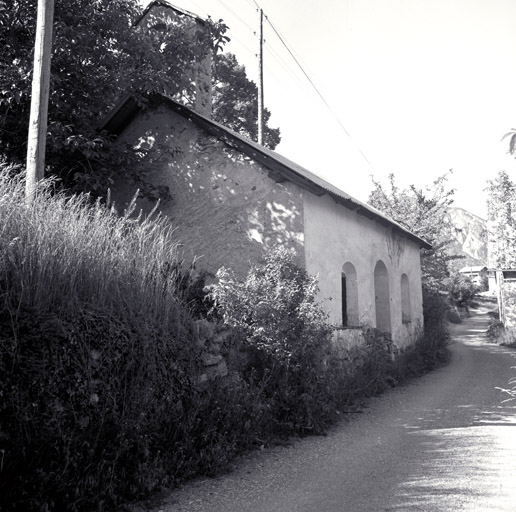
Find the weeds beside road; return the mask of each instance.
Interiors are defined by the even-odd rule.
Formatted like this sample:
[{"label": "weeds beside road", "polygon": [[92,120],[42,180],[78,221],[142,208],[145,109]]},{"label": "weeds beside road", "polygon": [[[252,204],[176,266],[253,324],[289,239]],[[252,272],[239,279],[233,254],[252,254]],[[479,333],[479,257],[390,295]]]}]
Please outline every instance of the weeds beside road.
[{"label": "weeds beside road", "polygon": [[516,444],[513,431],[516,424],[516,410],[513,405],[501,403],[504,397],[495,387],[505,384],[512,372],[513,351],[488,343],[485,334],[488,315],[481,308],[472,311],[472,317],[453,327],[452,358],[450,364],[368,402],[368,407],[360,414],[348,415],[349,421],[341,422],[324,437],[315,437],[294,441],[291,445],[249,454],[237,462],[232,473],[214,479],[198,480],[142,509],[167,512],[269,512],[276,509],[285,512],[368,512],[372,510],[424,512],[448,512],[452,510],[513,512],[516,501]]},{"label": "weeds beside road", "polygon": [[[331,331],[315,302],[315,282],[287,258],[268,258],[249,272],[257,287],[236,295],[235,311],[244,313],[239,322],[231,324],[230,343],[221,343],[217,361],[232,352],[247,356],[229,368],[227,377],[203,380],[205,351],[192,306],[186,303],[185,276],[170,226],[164,218],[135,218],[128,213],[122,216],[100,203],[55,192],[47,181],[32,206],[25,203],[23,182],[4,168],[0,182],[0,511],[61,510],[65,511],[114,510],[129,501],[147,496],[165,485],[173,485],[195,476],[221,474],[236,455],[298,435],[326,432],[342,412],[410,377],[433,368],[445,359],[447,337],[442,300],[429,294],[425,299],[425,332],[414,348],[393,363],[383,334],[368,328],[356,362],[341,360],[331,352]],[[277,293],[275,301],[260,300],[261,291]],[[259,304],[269,305],[253,317]]]}]

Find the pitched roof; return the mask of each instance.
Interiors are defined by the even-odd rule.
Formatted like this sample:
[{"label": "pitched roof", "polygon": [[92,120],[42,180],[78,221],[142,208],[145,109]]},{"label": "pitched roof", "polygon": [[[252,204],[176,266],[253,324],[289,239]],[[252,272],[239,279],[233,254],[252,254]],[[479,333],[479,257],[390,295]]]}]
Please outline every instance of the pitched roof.
[{"label": "pitched roof", "polygon": [[[362,216],[377,222],[385,227],[389,228],[425,249],[432,249],[431,245],[373,207],[361,202],[317,175],[283,156],[247,138],[208,118],[199,114],[170,98],[160,94],[155,94],[149,97],[150,107],[165,106],[224,142],[262,165],[269,170],[269,176],[277,182],[290,181],[317,196],[329,195],[338,203]],[[124,130],[144,107],[130,96],[126,95],[118,103],[103,121],[99,128],[118,135]]]},{"label": "pitched roof", "polygon": [[459,273],[478,273],[485,269],[486,270],[487,270],[487,266],[483,265],[484,266],[474,266],[464,267],[459,270]]}]

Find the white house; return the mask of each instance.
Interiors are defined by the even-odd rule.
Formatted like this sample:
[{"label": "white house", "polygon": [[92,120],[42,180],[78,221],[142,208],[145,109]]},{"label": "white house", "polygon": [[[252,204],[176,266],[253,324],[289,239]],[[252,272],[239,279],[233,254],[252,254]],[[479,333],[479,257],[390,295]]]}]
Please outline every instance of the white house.
[{"label": "white house", "polygon": [[[145,110],[129,97],[123,98],[104,121],[102,128],[118,135],[120,141],[145,148],[150,178],[155,185],[169,186],[173,199],[163,204],[161,209],[170,219],[178,239],[182,241],[186,260],[198,258],[198,267],[214,272],[222,266],[232,268],[237,275],[245,275],[250,265],[260,259],[264,248],[280,244],[295,253],[298,263],[319,279],[320,300],[332,323],[342,326],[338,337],[347,342],[357,339],[358,326],[372,326],[390,334],[394,343],[400,347],[415,341],[423,324],[420,258],[420,248],[431,248],[427,243],[375,209],[362,203],[305,168],[211,120],[204,100],[197,112],[168,97],[155,95],[150,98],[150,106]],[[127,202],[136,190],[127,183],[117,184],[114,195],[119,204]],[[154,206],[151,200],[141,200],[141,207],[149,209]],[[352,179],[353,171],[343,169]]]}]

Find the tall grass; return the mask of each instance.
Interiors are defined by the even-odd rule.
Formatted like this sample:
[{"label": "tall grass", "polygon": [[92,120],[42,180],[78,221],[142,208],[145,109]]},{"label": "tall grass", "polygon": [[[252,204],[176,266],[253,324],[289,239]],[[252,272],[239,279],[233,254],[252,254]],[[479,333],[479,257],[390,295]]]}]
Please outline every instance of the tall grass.
[{"label": "tall grass", "polygon": [[34,203],[28,206],[24,199],[24,185],[20,179],[11,179],[6,171],[0,174],[0,284],[5,306],[14,312],[22,304],[42,312],[57,310],[66,315],[73,315],[88,302],[97,308],[115,315],[131,315],[153,325],[157,324],[166,329],[176,324],[178,314],[177,283],[179,267],[177,263],[177,244],[172,238],[170,225],[158,215],[134,218],[134,203],[121,217],[98,202],[92,205],[86,196],[68,196],[62,193],[53,194],[52,182],[44,182]]},{"label": "tall grass", "polygon": [[196,445],[196,435],[208,437],[199,426],[199,417],[210,418],[209,400],[223,392],[201,395],[195,384],[200,370],[190,314],[178,291],[181,274],[176,245],[168,224],[158,216],[133,218],[134,207],[121,216],[97,202],[91,205],[86,196],[70,196],[54,191],[52,181],[43,183],[33,205],[25,203],[23,179],[12,177],[5,168],[0,176],[0,510],[87,510],[114,506],[118,501],[145,493],[171,478],[200,472],[214,461]]},{"label": "tall grass", "polygon": [[[429,369],[445,352],[446,335],[441,303],[426,302],[433,307],[425,311],[425,337],[416,348],[419,355],[402,369],[393,363],[380,333],[370,333],[355,362],[344,362],[330,355],[330,331],[314,302],[315,283],[305,273],[281,256],[262,271],[250,270],[250,288],[235,282],[234,311],[254,320],[231,331],[227,349],[234,352],[229,378],[202,383],[202,352],[190,312],[182,300],[187,291],[173,234],[167,220],[157,215],[135,218],[134,205],[121,216],[99,203],[91,204],[86,196],[70,197],[55,191],[52,181],[44,182],[34,204],[26,204],[23,181],[5,169],[0,174],[0,511],[61,510],[65,511],[116,510],[124,502],[189,477],[220,472],[239,451],[286,435],[324,432],[341,411],[387,388],[420,369]],[[274,290],[282,292],[280,298],[269,300]],[[249,352],[251,342],[263,350]],[[270,323],[281,313],[283,320]],[[255,308],[268,303],[268,310]]]}]

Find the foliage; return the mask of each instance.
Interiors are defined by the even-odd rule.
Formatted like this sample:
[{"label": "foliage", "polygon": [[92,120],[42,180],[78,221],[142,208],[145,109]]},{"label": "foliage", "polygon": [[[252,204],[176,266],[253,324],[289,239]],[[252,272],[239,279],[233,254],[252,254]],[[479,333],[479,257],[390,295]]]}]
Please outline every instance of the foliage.
[{"label": "foliage", "polygon": [[516,151],[516,129],[512,129],[502,137],[502,140],[509,138],[509,150],[508,150],[510,154],[514,155]]},{"label": "foliage", "polygon": [[470,277],[460,273],[456,273],[445,281],[446,289],[447,289],[450,301],[456,308],[464,308],[468,311],[479,291],[477,286],[473,282]]},{"label": "foliage", "polygon": [[497,268],[507,269],[516,267],[516,186],[505,171],[500,171],[494,180],[489,180],[487,189],[488,195],[488,215],[490,247],[490,266]]},{"label": "foliage", "polygon": [[458,313],[455,309],[449,309],[447,312],[446,317],[447,321],[454,324],[458,324],[462,323],[462,319]]},{"label": "foliage", "polygon": [[326,317],[315,300],[317,285],[315,278],[309,276],[305,270],[294,263],[291,253],[282,248],[278,248],[266,253],[262,263],[251,268],[244,282],[239,282],[229,270],[222,268],[217,273],[218,283],[214,285],[211,292],[216,306],[221,312],[225,323],[238,328],[244,333],[249,346],[274,358],[276,363],[282,366],[296,365],[299,359],[307,355],[311,356],[318,348],[318,338],[328,336],[330,331],[325,322]]},{"label": "foliage", "polygon": [[210,295],[206,293],[207,281],[212,280],[215,276],[211,273],[205,270],[196,273],[195,264],[190,265],[187,271],[183,271],[184,262],[180,262],[177,266],[176,270],[178,278],[178,294],[182,297],[184,302],[188,307],[193,317],[200,319],[205,318],[216,320],[219,318],[218,313],[212,300]]},{"label": "foliage", "polygon": [[331,331],[315,300],[316,283],[305,271],[294,264],[289,253],[281,248],[266,254],[263,263],[253,267],[242,282],[224,269],[218,273],[218,282],[211,289],[212,298],[225,323],[238,330],[249,357],[241,373],[252,388],[258,388],[264,401],[270,408],[275,433],[292,433],[322,432],[336,417],[337,412],[355,406],[366,397],[380,393],[413,375],[418,375],[435,367],[447,357],[447,342],[449,338],[445,317],[448,306],[440,296],[429,293],[425,296],[425,332],[414,348],[396,358],[392,351],[392,341],[376,329],[366,328],[363,333],[365,343],[353,349],[344,357],[330,343]]},{"label": "foliage", "polygon": [[[378,395],[393,386],[402,380],[402,376],[398,371],[395,359],[392,353],[392,341],[386,337],[386,334],[374,328],[364,328],[363,333],[364,341],[364,345],[353,350],[354,354],[354,363],[356,367],[353,371],[353,380],[350,386],[354,395],[353,400],[360,400],[368,396]],[[345,394],[345,389],[340,391]]]},{"label": "foliage", "polygon": [[128,314],[149,323],[158,322],[165,330],[177,320],[176,272],[169,272],[170,263],[176,256],[176,245],[168,222],[160,216],[132,217],[134,203],[121,218],[98,202],[88,206],[88,196],[67,197],[64,193],[53,194],[53,182],[48,182],[34,206],[29,209],[25,204],[23,186],[19,178],[12,178],[8,172],[0,173],[0,209],[1,234],[0,263],[2,271],[1,290],[5,306],[15,313],[20,303],[43,312],[55,310],[72,315],[82,303],[89,303],[94,296],[98,309],[118,315]]},{"label": "foliage", "polygon": [[221,269],[217,274],[218,282],[211,288],[211,296],[225,323],[240,332],[251,357],[249,366],[244,372],[249,382],[259,386],[272,405],[278,428],[302,432],[308,430],[321,431],[325,421],[325,400],[318,400],[324,386],[321,370],[330,348],[331,329],[315,298],[317,287],[315,279],[294,263],[291,255],[285,249],[279,248],[265,254],[263,262],[252,267],[244,281],[240,282],[227,269]]},{"label": "foliage", "polygon": [[444,297],[438,292],[430,288],[423,286],[423,304],[424,332],[417,344],[416,349],[423,357],[424,364],[423,368],[425,372],[433,369],[440,364],[447,362],[450,356],[448,344],[450,339],[450,335],[447,323],[447,313],[449,306]]},{"label": "foliage", "polygon": [[497,388],[497,389],[510,396],[504,402],[516,400],[516,377],[512,377],[509,381],[508,384],[512,387],[508,388]]},{"label": "foliage", "polygon": [[[116,176],[123,174],[125,180],[133,180],[151,195],[160,193],[142,178],[142,170],[138,164],[142,156],[128,146],[115,145],[108,134],[96,132],[101,118],[126,92],[145,104],[145,94],[156,92],[172,95],[191,96],[194,86],[188,70],[214,47],[219,47],[225,40],[225,24],[208,21],[205,31],[191,31],[191,20],[179,16],[174,24],[158,31],[132,25],[142,11],[134,0],[56,0],[55,10],[51,84],[46,162],[47,172],[59,176],[65,186],[101,193],[112,184]],[[35,36],[36,0],[0,0],[0,39],[2,46],[0,57],[0,156],[14,163],[22,163],[25,158],[29,111],[33,48]]]},{"label": "foliage", "polygon": [[[258,112],[258,90],[256,84],[247,78],[245,67],[239,64],[235,56],[231,53],[214,55],[212,80],[213,100],[213,119],[228,127],[238,133],[251,139],[256,142],[258,138],[258,128],[257,124]],[[271,114],[268,109],[264,107],[264,145],[273,150],[280,142],[280,130],[276,128],[270,128],[268,124]]]},{"label": "foliage", "polygon": [[487,338],[492,342],[496,342],[497,343],[503,340],[506,330],[504,324],[498,318],[494,317],[490,317],[488,327],[486,333]]},{"label": "foliage", "polygon": [[[101,204],[55,192],[49,180],[30,208],[24,201],[24,184],[12,169],[5,169],[0,180],[0,510],[18,511],[55,510],[75,511],[120,509],[120,504],[192,476],[217,474],[240,451],[291,434],[323,433],[341,411],[352,410],[364,397],[381,392],[416,371],[417,365],[393,361],[385,335],[372,330],[365,333],[366,343],[344,360],[330,350],[331,329],[315,300],[316,283],[281,250],[266,256],[264,263],[253,268],[242,284],[225,272],[211,293],[227,323],[232,325],[231,345],[237,353],[248,352],[226,378],[203,383],[202,351],[192,318],[191,297],[200,298],[204,277],[195,278],[182,270],[169,227],[159,216],[135,219],[128,212],[121,218]],[[427,354],[439,355],[432,337]]]},{"label": "foliage", "polygon": [[224,387],[215,382],[208,388],[199,387],[199,350],[188,308],[182,303],[181,272],[169,226],[160,218],[121,218],[98,203],[91,205],[85,197],[69,197],[53,193],[50,181],[31,207],[25,204],[23,183],[7,168],[0,176],[0,412],[0,510],[72,510],[115,509],[117,503],[143,495],[167,483],[198,474],[211,473],[227,463],[237,450],[252,443],[262,425],[258,419],[263,406],[242,383]]},{"label": "foliage", "polygon": [[492,342],[501,345],[513,348],[516,348],[516,329],[513,327],[504,325],[504,323],[500,321],[497,314],[490,315],[488,327],[486,333],[487,338]]},{"label": "foliage", "polygon": [[450,222],[447,212],[453,201],[454,190],[446,189],[447,174],[440,177],[429,186],[424,189],[419,189],[413,185],[406,189],[400,189],[396,184],[395,177],[393,173],[389,177],[389,189],[385,190],[379,182],[372,180],[375,187],[368,200],[371,205],[384,213],[404,227],[423,239],[432,245],[432,250],[421,249],[421,258],[422,278],[425,286],[436,291],[441,287],[443,280],[449,275],[448,262],[458,257],[447,254],[447,248],[451,242],[444,234],[452,231],[446,228]]}]

